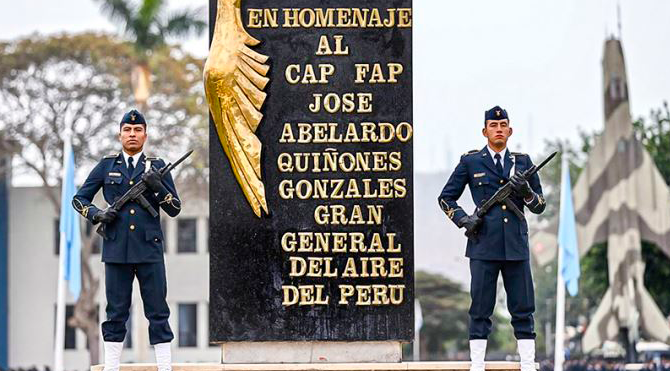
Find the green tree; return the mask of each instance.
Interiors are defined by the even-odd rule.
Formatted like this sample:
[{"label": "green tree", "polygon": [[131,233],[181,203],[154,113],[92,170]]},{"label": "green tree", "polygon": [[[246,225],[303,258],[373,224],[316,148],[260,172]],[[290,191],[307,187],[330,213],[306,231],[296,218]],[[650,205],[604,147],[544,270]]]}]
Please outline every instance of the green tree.
[{"label": "green tree", "polygon": [[[152,72],[164,67],[153,57],[156,52],[166,47],[169,38],[183,38],[193,35],[201,35],[207,26],[203,16],[203,8],[185,8],[172,12],[168,12],[166,0],[141,0],[138,4],[130,0],[95,0],[100,3],[102,11],[114,22],[120,25],[123,30],[124,37],[132,43],[134,52],[130,61],[133,65],[131,76],[131,80],[136,104],[143,110],[147,107],[147,101],[151,95]],[[156,98],[153,102],[159,102]]]},{"label": "green tree", "polygon": [[[423,320],[423,325],[420,331],[421,355],[421,360],[442,360],[456,357],[458,353],[462,354],[469,349],[468,337],[464,334],[468,334],[470,295],[460,285],[441,275],[417,270],[415,274],[415,287],[416,297],[421,305]],[[513,352],[516,346],[513,340],[512,328],[508,319],[495,312],[492,319],[494,326],[488,345],[490,352]]]},{"label": "green tree", "polygon": [[[88,169],[104,155],[120,149],[117,137],[119,126],[118,121],[133,102],[126,66],[133,54],[133,45],[102,34],[86,33],[77,35],[36,36],[0,44],[0,130],[0,138],[10,138],[13,142],[12,147],[18,162],[18,169],[37,175],[42,182],[44,192],[58,216],[60,209],[60,191],[63,156],[63,132],[68,126],[73,128],[72,144],[78,168]],[[149,138],[147,148],[150,153],[170,158],[190,147],[200,148],[199,138],[207,138],[208,111],[204,103],[201,74],[204,61],[190,56],[175,46],[158,51],[153,58],[163,66],[157,73],[154,95],[161,101],[146,112]],[[97,294],[100,282],[90,267],[99,260],[91,256],[97,235],[83,231],[82,264],[82,291],[75,306],[74,319],[69,323],[83,330],[88,339],[91,364],[99,363],[99,338]],[[207,174],[206,154],[200,152],[174,175],[178,182]],[[194,184],[204,184],[205,180],[198,180]]]},{"label": "green tree", "polygon": [[462,335],[468,333],[468,312],[470,300],[469,295],[456,283],[438,274],[416,271],[415,276],[415,287],[416,297],[421,304],[423,319],[423,325],[420,332],[422,359],[434,359],[446,353],[447,350],[456,350],[467,349],[467,337]]},{"label": "green tree", "polygon": [[[660,109],[652,109],[648,119],[640,118],[633,123],[636,137],[642,142],[653,160],[666,183],[670,185],[670,110],[667,100]],[[670,258],[661,251],[658,247],[644,240],[642,246],[642,255],[646,265],[644,277],[645,285],[665,316],[670,315],[670,292],[667,288],[667,284],[670,280]]]}]

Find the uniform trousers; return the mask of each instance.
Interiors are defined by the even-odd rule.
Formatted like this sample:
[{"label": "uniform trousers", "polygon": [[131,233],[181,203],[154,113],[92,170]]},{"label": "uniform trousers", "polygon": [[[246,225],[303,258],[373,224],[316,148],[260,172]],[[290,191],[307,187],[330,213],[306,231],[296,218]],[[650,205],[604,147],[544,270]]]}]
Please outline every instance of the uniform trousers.
[{"label": "uniform trousers", "polygon": [[487,339],[491,332],[492,322],[490,318],[494,309],[496,298],[497,284],[499,273],[502,273],[503,281],[507,297],[507,306],[512,318],[511,323],[514,329],[514,334],[517,339],[535,339],[533,312],[535,311],[534,292],[529,260],[511,261],[470,259],[471,283],[470,291],[472,300],[469,312],[469,340]]},{"label": "uniform trousers", "polygon": [[138,278],[145,316],[149,322],[149,336],[151,345],[170,342],[174,337],[168,321],[170,312],[166,301],[167,289],[165,266],[163,261],[154,263],[128,264],[105,263],[105,277],[107,305],[106,309],[107,319],[102,325],[103,340],[109,342],[123,342],[126,334],[126,322],[129,316],[129,311],[131,303],[133,281],[136,276]]}]

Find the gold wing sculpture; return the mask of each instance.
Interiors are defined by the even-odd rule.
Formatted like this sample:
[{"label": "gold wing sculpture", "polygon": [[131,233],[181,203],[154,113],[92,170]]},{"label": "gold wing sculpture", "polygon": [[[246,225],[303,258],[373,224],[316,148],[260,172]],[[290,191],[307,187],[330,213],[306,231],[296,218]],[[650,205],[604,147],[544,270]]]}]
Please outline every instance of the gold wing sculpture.
[{"label": "gold wing sculpture", "polygon": [[261,179],[261,151],[262,145],[255,132],[263,116],[260,110],[266,98],[266,94],[263,90],[270,79],[266,77],[269,67],[266,63],[268,57],[252,50],[248,47],[257,45],[261,42],[244,31],[240,7],[241,0],[218,0],[217,14],[214,33],[209,54],[204,69],[204,81],[206,97],[213,118],[220,142],[230,162],[231,167],[245,195],[255,214],[260,218],[262,209],[268,213],[264,184]]}]

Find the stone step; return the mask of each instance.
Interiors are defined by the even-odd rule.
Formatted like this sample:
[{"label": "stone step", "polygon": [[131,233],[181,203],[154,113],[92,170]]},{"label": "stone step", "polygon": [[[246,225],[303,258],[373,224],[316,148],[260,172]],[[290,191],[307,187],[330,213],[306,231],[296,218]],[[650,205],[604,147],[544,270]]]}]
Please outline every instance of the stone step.
[{"label": "stone step", "polygon": [[[442,362],[437,362],[412,362],[390,363],[309,363],[243,364],[187,363],[174,363],[172,367],[173,371],[453,371],[468,371],[471,363],[466,361]],[[497,371],[520,371],[520,364],[516,362],[500,362],[485,362],[486,370]],[[138,363],[136,364],[122,364],[119,371],[156,371],[156,364]],[[103,365],[96,365],[91,367],[90,371],[103,371]],[[536,368],[540,367],[536,363]]]}]

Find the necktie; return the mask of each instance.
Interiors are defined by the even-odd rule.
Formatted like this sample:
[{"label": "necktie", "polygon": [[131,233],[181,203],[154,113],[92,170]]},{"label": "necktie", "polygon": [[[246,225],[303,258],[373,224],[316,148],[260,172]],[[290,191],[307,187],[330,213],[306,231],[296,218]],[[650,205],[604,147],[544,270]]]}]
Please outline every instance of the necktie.
[{"label": "necktie", "polygon": [[502,177],[503,175],[503,169],[501,161],[501,157],[499,153],[495,153],[497,154],[494,156],[496,160],[496,162],[495,166],[499,176]]},{"label": "necktie", "polygon": [[133,159],[134,161],[133,157],[129,157],[128,160],[128,168],[130,177],[132,177],[135,167],[134,168]]}]

